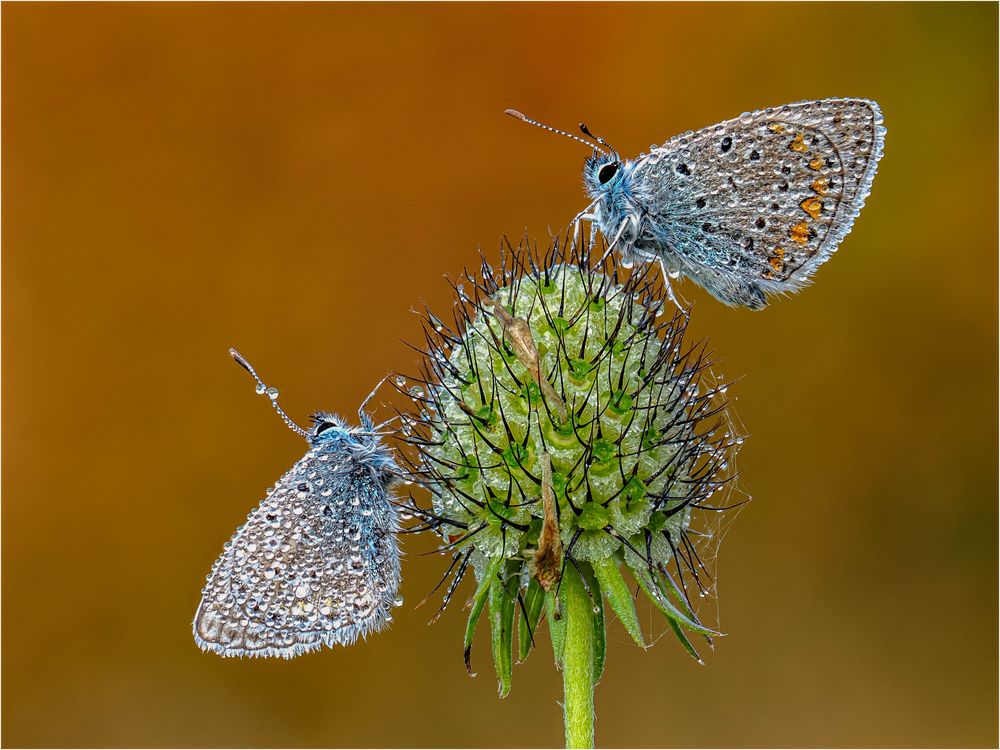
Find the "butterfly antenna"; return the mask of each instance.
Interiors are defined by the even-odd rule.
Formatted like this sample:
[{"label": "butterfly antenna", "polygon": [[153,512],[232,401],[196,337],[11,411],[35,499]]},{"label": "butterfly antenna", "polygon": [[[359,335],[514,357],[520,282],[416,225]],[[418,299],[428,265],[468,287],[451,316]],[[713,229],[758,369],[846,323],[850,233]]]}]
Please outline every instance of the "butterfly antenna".
[{"label": "butterfly antenna", "polygon": [[237,363],[251,374],[257,384],[256,392],[261,395],[266,395],[269,399],[271,404],[278,414],[288,427],[301,436],[308,439],[308,433],[296,424],[281,408],[277,402],[278,395],[278,390],[274,388],[269,388],[261,379],[251,364],[234,348],[230,348],[229,353]]},{"label": "butterfly antenna", "polygon": [[541,123],[526,116],[517,110],[511,109],[506,109],[505,114],[553,133],[562,135],[582,143],[593,149],[607,153],[606,151],[598,146],[573,134]]},{"label": "butterfly antenna", "polygon": [[617,151],[601,137],[593,135],[587,127],[585,123],[581,122],[579,125],[581,132],[588,137],[598,142],[600,145],[605,147],[617,161],[619,158]]}]

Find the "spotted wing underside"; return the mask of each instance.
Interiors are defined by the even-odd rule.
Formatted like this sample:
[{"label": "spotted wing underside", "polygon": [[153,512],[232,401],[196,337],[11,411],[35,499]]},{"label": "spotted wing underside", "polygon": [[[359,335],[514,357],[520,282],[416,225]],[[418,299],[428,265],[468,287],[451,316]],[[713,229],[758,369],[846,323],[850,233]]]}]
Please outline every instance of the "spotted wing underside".
[{"label": "spotted wing underside", "polygon": [[836,249],[856,219],[869,193],[883,147],[885,130],[877,104],[855,98],[804,102],[753,112],[708,128],[675,137],[636,161],[633,183],[636,201],[650,214],[639,244],[669,246],[679,269],[726,303],[760,308],[766,304],[764,294],[796,291]]},{"label": "spotted wing underside", "polygon": [[371,481],[371,475],[342,456],[314,447],[286,474],[235,533],[209,575],[194,622],[194,638],[202,648],[227,656],[276,656],[288,658],[323,647],[351,643],[359,636],[380,629],[388,620],[399,583],[399,558],[395,540],[396,522],[384,490]]}]

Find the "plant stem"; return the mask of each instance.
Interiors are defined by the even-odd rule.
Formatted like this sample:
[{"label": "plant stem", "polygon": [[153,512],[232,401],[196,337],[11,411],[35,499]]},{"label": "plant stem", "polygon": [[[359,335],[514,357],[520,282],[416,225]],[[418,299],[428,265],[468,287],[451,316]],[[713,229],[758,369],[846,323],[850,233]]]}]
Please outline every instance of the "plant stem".
[{"label": "plant stem", "polygon": [[566,569],[561,583],[562,615],[566,622],[563,668],[565,732],[567,748],[594,748],[594,645],[595,621],[592,602],[574,566],[570,565]]}]

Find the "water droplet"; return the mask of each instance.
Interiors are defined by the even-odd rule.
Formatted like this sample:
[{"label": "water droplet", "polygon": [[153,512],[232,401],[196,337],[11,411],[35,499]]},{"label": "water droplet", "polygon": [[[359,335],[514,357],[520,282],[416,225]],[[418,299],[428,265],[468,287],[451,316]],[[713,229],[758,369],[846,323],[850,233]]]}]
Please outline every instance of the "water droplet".
[{"label": "water droplet", "polygon": [[257,395],[263,395],[267,390],[266,386],[262,383],[258,383],[255,388]]},{"label": "water droplet", "polygon": [[270,387],[265,390],[267,395],[272,401],[277,399],[279,395],[278,389],[274,387]]}]

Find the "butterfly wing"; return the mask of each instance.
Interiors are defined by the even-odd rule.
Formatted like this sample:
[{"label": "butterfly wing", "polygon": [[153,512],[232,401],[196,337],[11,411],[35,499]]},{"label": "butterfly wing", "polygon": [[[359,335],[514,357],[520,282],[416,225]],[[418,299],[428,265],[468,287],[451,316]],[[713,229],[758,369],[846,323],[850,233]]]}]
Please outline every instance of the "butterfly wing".
[{"label": "butterfly wing", "polygon": [[644,219],[635,250],[648,254],[667,254],[666,260],[724,302],[756,308],[766,305],[765,293],[792,292],[801,287],[847,236],[867,197],[883,150],[885,129],[876,103],[859,99],[830,99],[804,102],[749,113],[711,127],[677,136],[636,161],[632,173],[632,193]]},{"label": "butterfly wing", "polygon": [[397,518],[382,482],[362,463],[322,445],[312,448],[278,483],[235,533],[209,575],[194,621],[195,640],[202,648],[227,656],[278,656],[286,658],[334,644],[349,644],[388,623],[400,581],[399,553],[396,542]]}]

